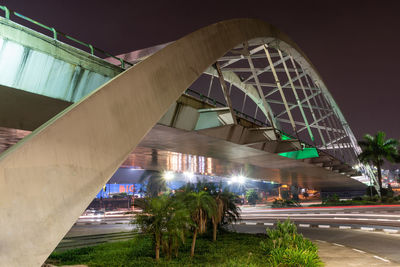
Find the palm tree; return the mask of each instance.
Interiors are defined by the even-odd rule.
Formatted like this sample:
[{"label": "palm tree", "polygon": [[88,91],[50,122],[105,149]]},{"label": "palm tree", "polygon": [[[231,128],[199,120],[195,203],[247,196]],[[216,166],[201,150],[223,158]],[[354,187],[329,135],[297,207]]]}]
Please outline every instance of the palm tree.
[{"label": "palm tree", "polygon": [[154,236],[155,246],[155,256],[157,261],[159,260],[160,250],[161,245],[162,235],[165,230],[166,226],[166,220],[168,207],[169,203],[169,200],[166,195],[154,198],[147,198],[144,203],[143,212],[135,217],[133,223],[138,225],[142,232],[151,234]]},{"label": "palm tree", "polygon": [[382,197],[382,179],[381,168],[384,162],[384,160],[388,160],[390,162],[399,162],[399,153],[398,151],[399,141],[394,139],[389,139],[385,140],[386,134],[380,130],[374,137],[368,134],[364,135],[364,140],[358,142],[358,143],[362,149],[362,152],[359,156],[360,161],[364,163],[370,163],[376,166],[378,175],[378,182],[381,195]]},{"label": "palm tree", "polygon": [[195,256],[194,255],[197,234],[206,232],[206,226],[208,219],[212,217],[216,212],[216,206],[215,202],[213,198],[209,193],[204,191],[199,191],[201,192],[196,192],[186,193],[184,197],[191,215],[192,219],[195,224],[191,249],[191,257]]},{"label": "palm tree", "polygon": [[235,203],[236,195],[226,190],[220,191],[213,195],[216,205],[216,213],[212,216],[213,232],[213,241],[216,241],[217,229],[220,224],[225,223],[230,223],[235,222],[240,219],[240,209]]},{"label": "palm tree", "polygon": [[169,259],[171,259],[172,253],[174,250],[176,258],[178,256],[179,246],[185,241],[185,237],[189,231],[190,227],[194,225],[194,224],[191,218],[190,213],[185,204],[175,197],[171,197],[170,201],[168,217],[166,219],[166,231],[163,235],[162,242],[163,250]]},{"label": "palm tree", "polygon": [[152,234],[154,238],[156,259],[158,262],[160,255],[160,249],[161,247],[169,260],[174,250],[175,256],[177,256],[180,244],[184,242],[185,237],[191,226],[194,225],[191,219],[190,212],[182,202],[176,198],[165,195],[162,195],[157,197],[145,199],[142,213],[137,215],[133,222],[133,223],[138,225],[139,229],[144,233]]}]

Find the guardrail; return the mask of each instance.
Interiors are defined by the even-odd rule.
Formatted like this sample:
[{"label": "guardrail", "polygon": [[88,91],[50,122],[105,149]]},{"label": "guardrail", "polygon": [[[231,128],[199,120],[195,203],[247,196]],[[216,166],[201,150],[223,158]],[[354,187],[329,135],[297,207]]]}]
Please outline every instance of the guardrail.
[{"label": "guardrail", "polygon": [[9,20],[11,20],[10,17],[11,14],[24,20],[36,25],[53,33],[53,36],[52,36],[54,40],[59,41],[58,36],[62,36],[66,38],[67,39],[86,47],[90,49],[90,53],[93,57],[95,52],[96,51],[106,56],[111,57],[118,60],[121,64],[120,66],[125,69],[125,67],[132,66],[133,66],[133,64],[109,53],[103,50],[92,45],[79,40],[71,36],[57,30],[53,27],[50,27],[43,24],[37,21],[23,15],[6,7],[7,6],[1,6],[0,4],[0,9],[4,11],[4,17]]}]

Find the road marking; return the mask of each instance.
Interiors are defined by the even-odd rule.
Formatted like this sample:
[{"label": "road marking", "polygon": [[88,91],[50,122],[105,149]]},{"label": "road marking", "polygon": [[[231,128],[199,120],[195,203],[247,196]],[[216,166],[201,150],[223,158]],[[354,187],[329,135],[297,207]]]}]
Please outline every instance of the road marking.
[{"label": "road marking", "polygon": [[353,248],[354,251],[365,254],[367,252],[365,252],[361,250],[355,249]]},{"label": "road marking", "polygon": [[399,231],[400,230],[390,229],[383,229],[384,232],[391,233],[398,233]]},{"label": "road marking", "polygon": [[315,240],[315,241],[323,243],[328,243],[326,241],[320,240]]},{"label": "road marking", "polygon": [[330,228],[330,225],[318,225],[318,228]]},{"label": "road marking", "polygon": [[343,247],[345,246],[340,244],[334,243],[332,243],[333,245],[341,247]]},{"label": "road marking", "polygon": [[299,227],[310,227],[310,224],[299,224]]},{"label": "road marking", "polygon": [[256,225],[256,223],[254,222],[245,222],[245,224],[250,225]]},{"label": "road marking", "polygon": [[273,226],[275,224],[273,223],[264,223],[264,225],[269,226]]},{"label": "road marking", "polygon": [[339,226],[339,229],[351,229],[351,226]]},{"label": "road marking", "polygon": [[366,231],[372,231],[376,229],[374,228],[366,227],[362,227],[359,229]]},{"label": "road marking", "polygon": [[388,260],[375,255],[373,257],[377,259],[381,260],[385,262],[390,263],[390,261]]},{"label": "road marking", "polygon": [[378,221],[389,221],[389,219],[375,219]]}]

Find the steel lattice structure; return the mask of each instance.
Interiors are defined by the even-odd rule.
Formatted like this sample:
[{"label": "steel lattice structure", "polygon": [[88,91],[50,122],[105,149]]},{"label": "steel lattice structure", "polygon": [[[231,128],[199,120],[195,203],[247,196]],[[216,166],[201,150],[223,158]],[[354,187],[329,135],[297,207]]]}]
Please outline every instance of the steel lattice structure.
[{"label": "steel lattice structure", "polygon": [[[279,39],[270,37],[250,40],[235,47],[223,56],[214,64],[208,68],[185,93],[219,107],[229,107],[234,117],[249,119],[261,126],[273,127],[277,132],[299,140],[304,147],[315,147],[324,155],[329,155],[343,163],[352,167],[370,179],[376,179],[370,167],[360,163],[357,157],[361,150],[353,133],[342,112],[330,93],[321,77],[309,60],[302,52]],[[131,63],[136,64],[147,58],[151,54],[165,47],[167,45],[160,45],[141,52],[134,52],[138,58],[134,59],[130,58]],[[125,59],[129,59],[129,54],[125,54]]]}]

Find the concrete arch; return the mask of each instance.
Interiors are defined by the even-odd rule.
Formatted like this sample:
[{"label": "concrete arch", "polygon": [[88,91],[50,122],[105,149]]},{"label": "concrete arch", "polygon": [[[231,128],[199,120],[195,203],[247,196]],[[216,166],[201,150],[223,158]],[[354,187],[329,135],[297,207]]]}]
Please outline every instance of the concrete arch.
[{"label": "concrete arch", "polygon": [[0,219],[0,239],[2,246],[0,257],[0,266],[40,266],[101,188],[150,129],[162,116],[173,102],[214,62],[235,46],[245,41],[261,37],[272,37],[282,41],[281,46],[289,44],[294,56],[302,59],[314,78],[319,76],[307,58],[289,38],[274,27],[260,20],[248,19],[235,19],[217,23],[201,29],[178,40],[119,75],[50,120],[20,142],[0,156],[0,184],[5,185],[0,188],[0,210],[3,215]]}]

